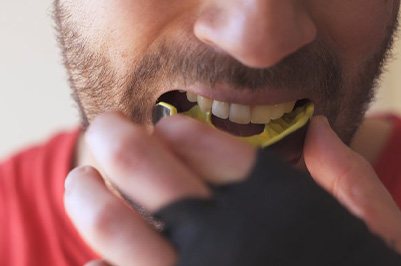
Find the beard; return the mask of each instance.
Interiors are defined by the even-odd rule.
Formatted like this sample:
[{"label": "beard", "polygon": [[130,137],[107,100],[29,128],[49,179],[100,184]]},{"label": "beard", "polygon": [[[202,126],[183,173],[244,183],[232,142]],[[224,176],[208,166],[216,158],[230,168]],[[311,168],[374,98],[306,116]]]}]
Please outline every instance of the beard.
[{"label": "beard", "polygon": [[159,92],[167,88],[182,89],[193,84],[201,84],[212,89],[219,84],[224,84],[235,90],[242,90],[250,93],[262,90],[282,90],[300,92],[315,103],[316,113],[325,115],[336,132],[345,143],[349,144],[373,98],[376,85],[392,46],[393,34],[398,25],[396,19],[388,28],[385,40],[375,54],[359,64],[359,70],[351,76],[345,72],[338,55],[321,40],[317,40],[285,58],[275,66],[267,68],[249,68],[230,56],[202,43],[190,34],[179,40],[162,39],[152,44],[145,53],[135,57],[125,74],[115,68],[108,57],[110,51],[93,51],[79,32],[79,27],[70,21],[68,11],[56,1],[54,15],[57,26],[58,37],[74,98],[79,108],[82,125],[84,130],[98,114],[108,111],[118,111],[123,113],[136,123],[143,124],[150,124],[154,104]]}]

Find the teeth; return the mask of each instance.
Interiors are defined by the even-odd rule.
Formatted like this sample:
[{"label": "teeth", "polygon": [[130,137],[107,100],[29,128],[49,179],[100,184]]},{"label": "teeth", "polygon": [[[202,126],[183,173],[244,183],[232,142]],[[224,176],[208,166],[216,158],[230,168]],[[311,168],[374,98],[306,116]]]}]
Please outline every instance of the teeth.
[{"label": "teeth", "polygon": [[227,103],[214,100],[212,106],[212,111],[213,115],[222,119],[226,119],[229,118],[230,109],[230,105]]},{"label": "teeth", "polygon": [[233,103],[233,104],[230,105],[230,109],[229,120],[235,123],[242,124],[249,124],[251,120],[251,110],[250,106],[242,105]]},{"label": "teeth", "polygon": [[266,124],[270,122],[271,120],[270,114],[271,110],[270,106],[266,105],[262,105],[264,106],[255,106],[252,108],[251,117],[251,122],[255,124]]},{"label": "teeth", "polygon": [[211,111],[213,115],[222,119],[228,119],[232,122],[240,124],[247,124],[251,123],[258,124],[267,124],[271,121],[282,117],[286,113],[290,113],[293,109],[295,105],[295,101],[280,104],[272,105],[262,105],[252,106],[224,102],[210,99],[206,97],[198,95],[194,93],[190,92],[186,92],[186,95],[189,102],[195,103],[197,102],[202,112],[206,113]]},{"label": "teeth", "polygon": [[196,102],[197,102],[197,95],[191,92],[188,92],[186,93],[188,101],[193,103]]},{"label": "teeth", "polygon": [[273,120],[277,119],[283,116],[284,112],[285,114],[284,105],[282,104],[276,104],[278,105],[274,105],[270,106],[270,118]]},{"label": "teeth", "polygon": [[290,113],[294,108],[295,104],[294,100],[293,102],[284,103],[283,106],[284,106],[283,108],[285,113]]},{"label": "teeth", "polygon": [[207,113],[205,112],[210,112],[210,111],[212,107],[212,100],[202,96],[197,96],[197,101],[200,108],[202,112]]}]

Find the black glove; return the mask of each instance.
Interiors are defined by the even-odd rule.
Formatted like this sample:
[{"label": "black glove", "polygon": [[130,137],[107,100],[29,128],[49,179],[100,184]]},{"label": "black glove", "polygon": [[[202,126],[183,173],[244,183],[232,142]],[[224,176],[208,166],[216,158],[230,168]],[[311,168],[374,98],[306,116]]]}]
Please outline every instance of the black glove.
[{"label": "black glove", "polygon": [[261,150],[258,155],[256,166],[248,179],[241,183],[214,188],[214,196],[212,200],[189,199],[174,203],[159,211],[155,216],[167,224],[163,234],[176,246],[179,256],[178,266],[246,266],[317,265],[321,266],[342,265],[358,266],[375,265],[385,266],[390,265],[401,265],[401,256],[387,246],[384,241],[371,233],[363,222],[352,215],[330,195],[317,185],[310,176],[294,169],[269,152]]}]

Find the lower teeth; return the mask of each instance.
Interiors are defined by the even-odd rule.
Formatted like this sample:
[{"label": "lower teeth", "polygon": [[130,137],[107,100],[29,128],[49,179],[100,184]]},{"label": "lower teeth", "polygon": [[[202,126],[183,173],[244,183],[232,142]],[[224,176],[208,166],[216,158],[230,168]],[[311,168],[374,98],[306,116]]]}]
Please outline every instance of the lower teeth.
[{"label": "lower teeth", "polygon": [[[281,118],[273,120],[269,123],[264,125],[264,129],[263,132],[250,136],[242,136],[238,138],[247,142],[255,146],[264,148],[276,143],[299,129],[305,126],[312,116],[314,111],[314,105],[310,102],[306,102],[306,103],[295,107],[293,111],[282,116]],[[163,102],[159,102],[155,107],[153,117],[154,115],[154,122],[156,122],[163,117],[177,114],[177,108],[170,104]],[[188,111],[182,113],[186,115],[215,127],[211,121],[212,116],[210,112],[205,113],[201,111],[197,104]]]}]

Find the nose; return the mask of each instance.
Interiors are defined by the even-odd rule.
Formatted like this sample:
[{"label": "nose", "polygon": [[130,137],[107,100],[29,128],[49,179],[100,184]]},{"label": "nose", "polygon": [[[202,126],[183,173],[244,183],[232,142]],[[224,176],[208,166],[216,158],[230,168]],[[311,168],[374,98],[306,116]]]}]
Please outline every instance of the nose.
[{"label": "nose", "polygon": [[245,65],[256,68],[266,68],[274,65],[292,53],[298,50],[315,39],[316,33],[316,27],[311,17],[299,0],[232,0],[228,1],[214,0],[209,0],[204,2],[199,15],[194,26],[194,33],[198,39],[207,44],[227,53]]}]

